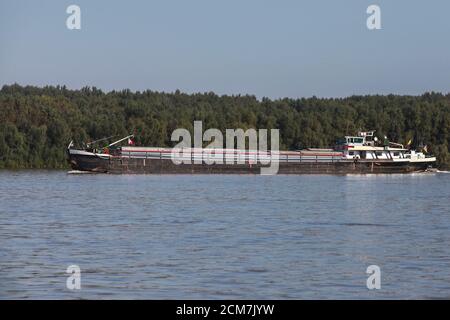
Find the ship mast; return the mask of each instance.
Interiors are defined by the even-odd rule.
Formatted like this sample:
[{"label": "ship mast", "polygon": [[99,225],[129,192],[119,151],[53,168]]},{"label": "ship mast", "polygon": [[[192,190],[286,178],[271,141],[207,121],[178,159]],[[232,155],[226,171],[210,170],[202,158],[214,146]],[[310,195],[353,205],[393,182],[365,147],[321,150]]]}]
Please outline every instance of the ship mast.
[{"label": "ship mast", "polygon": [[112,143],[107,146],[110,147],[127,139],[134,137],[134,135],[130,135],[128,136],[123,138]]},{"label": "ship mast", "polygon": [[117,136],[118,135],[114,135],[114,136],[107,137],[100,139],[96,140],[86,143],[87,147],[88,146],[95,143],[106,140],[110,139]]}]

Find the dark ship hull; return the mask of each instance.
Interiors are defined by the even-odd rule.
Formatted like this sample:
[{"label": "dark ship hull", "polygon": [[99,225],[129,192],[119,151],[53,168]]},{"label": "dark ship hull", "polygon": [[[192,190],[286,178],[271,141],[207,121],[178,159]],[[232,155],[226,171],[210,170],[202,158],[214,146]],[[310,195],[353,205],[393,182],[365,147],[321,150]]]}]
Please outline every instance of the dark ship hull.
[{"label": "dark ship hull", "polygon": [[[115,155],[91,153],[78,150],[68,150],[69,162],[73,170],[85,171],[101,173],[126,174],[261,174],[261,169],[269,166],[249,161],[242,164],[235,163],[231,164],[221,164],[191,163],[176,164],[168,157],[163,155],[157,156],[135,157],[128,155]],[[433,163],[429,161],[416,162],[384,160],[355,160],[342,159],[333,155],[310,155],[297,157],[296,161],[287,159],[278,161],[278,174],[368,174],[424,172],[430,169]]]}]

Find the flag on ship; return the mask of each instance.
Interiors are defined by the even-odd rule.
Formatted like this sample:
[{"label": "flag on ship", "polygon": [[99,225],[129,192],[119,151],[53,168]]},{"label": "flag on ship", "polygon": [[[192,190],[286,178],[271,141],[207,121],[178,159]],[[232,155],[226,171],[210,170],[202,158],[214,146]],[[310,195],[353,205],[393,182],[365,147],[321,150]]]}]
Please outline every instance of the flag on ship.
[{"label": "flag on ship", "polygon": [[409,139],[409,140],[406,145],[409,146],[412,144],[412,139]]}]

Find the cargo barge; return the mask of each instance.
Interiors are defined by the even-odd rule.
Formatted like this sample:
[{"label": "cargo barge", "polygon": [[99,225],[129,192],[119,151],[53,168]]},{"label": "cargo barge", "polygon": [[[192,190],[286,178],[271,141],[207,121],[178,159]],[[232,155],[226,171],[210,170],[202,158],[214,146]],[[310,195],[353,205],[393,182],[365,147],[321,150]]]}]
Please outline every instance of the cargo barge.
[{"label": "cargo barge", "polygon": [[103,173],[124,174],[140,173],[147,174],[260,174],[262,169],[276,162],[278,174],[320,174],[324,173],[345,174],[408,173],[429,171],[435,166],[436,158],[414,150],[407,148],[400,144],[390,142],[386,139],[382,144],[377,141],[373,131],[359,132],[357,136],[346,136],[338,141],[335,147],[328,149],[309,148],[296,151],[258,151],[231,149],[185,148],[177,150],[173,148],[144,147],[134,146],[119,146],[121,142],[131,139],[132,135],[114,142],[99,150],[93,147],[91,142],[83,148],[75,148],[71,141],[67,149],[69,163],[73,170]]}]

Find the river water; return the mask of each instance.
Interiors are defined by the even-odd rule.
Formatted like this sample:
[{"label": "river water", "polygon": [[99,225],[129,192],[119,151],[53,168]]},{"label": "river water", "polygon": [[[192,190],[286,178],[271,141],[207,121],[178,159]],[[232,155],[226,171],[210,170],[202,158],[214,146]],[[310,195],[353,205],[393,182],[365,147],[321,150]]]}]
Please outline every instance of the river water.
[{"label": "river water", "polygon": [[[0,299],[78,299],[323,299],[450,298],[450,173],[436,173],[404,175],[309,175],[287,176],[192,175],[123,175],[71,174],[61,171],[0,171]],[[68,290],[66,268],[76,264],[81,270],[81,290]],[[365,270],[371,265],[380,266],[381,289],[369,290],[366,285],[368,275]]]}]

